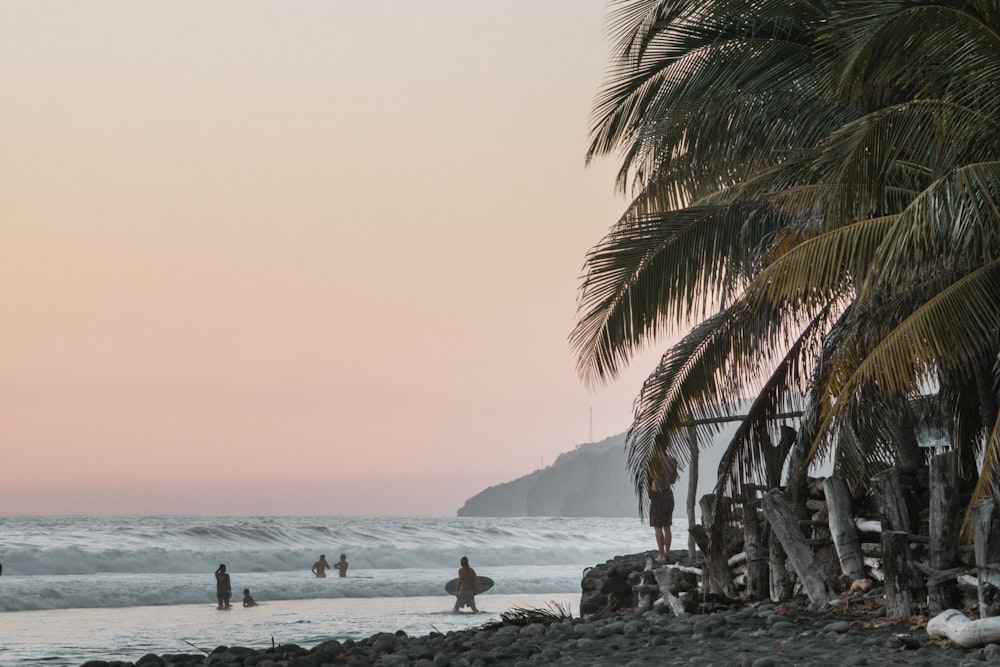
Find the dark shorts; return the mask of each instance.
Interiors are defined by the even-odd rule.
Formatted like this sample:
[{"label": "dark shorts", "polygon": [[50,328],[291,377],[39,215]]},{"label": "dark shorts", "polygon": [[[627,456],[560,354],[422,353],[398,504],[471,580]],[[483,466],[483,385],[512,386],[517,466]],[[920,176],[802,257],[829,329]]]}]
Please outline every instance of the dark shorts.
[{"label": "dark shorts", "polygon": [[650,491],[649,496],[650,501],[649,516],[649,525],[655,527],[666,527],[672,525],[672,515],[674,508],[674,499],[672,489],[667,489],[662,491]]}]

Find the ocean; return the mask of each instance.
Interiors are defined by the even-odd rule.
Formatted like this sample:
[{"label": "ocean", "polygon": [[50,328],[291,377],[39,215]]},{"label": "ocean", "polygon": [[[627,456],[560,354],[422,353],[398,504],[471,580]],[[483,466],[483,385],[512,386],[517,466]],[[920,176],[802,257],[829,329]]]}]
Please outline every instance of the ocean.
[{"label": "ocean", "polygon": [[[620,555],[656,549],[652,530],[640,519],[533,517],[506,518],[261,516],[257,517],[166,516],[73,516],[69,517],[0,517],[0,665],[76,666],[93,659],[136,661],[147,653],[199,653],[223,645],[259,648],[290,643],[308,647],[329,639],[362,639],[378,632],[402,630],[413,636],[478,626],[497,619],[508,609],[559,606],[577,615],[583,569]],[[494,579],[495,589],[476,598],[480,614],[452,613],[453,598],[444,592],[445,581],[455,577],[461,556],[467,556],[478,574]],[[214,570],[224,562],[231,577],[234,609],[216,610]],[[317,579],[309,570],[321,553],[334,563],[343,552],[350,564],[348,576]],[[686,548],[686,524],[675,519],[673,548]],[[240,600],[246,587],[260,605],[243,609]]]}]

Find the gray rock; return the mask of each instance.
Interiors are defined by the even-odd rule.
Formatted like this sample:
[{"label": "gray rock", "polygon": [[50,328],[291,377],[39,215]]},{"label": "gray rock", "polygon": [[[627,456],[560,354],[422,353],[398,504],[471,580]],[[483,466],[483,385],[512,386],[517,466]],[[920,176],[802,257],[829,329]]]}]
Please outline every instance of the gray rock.
[{"label": "gray rock", "polygon": [[624,632],[625,622],[623,621],[615,621],[606,624],[598,629],[596,633],[598,637],[606,637],[617,634],[621,634]]},{"label": "gray rock", "polygon": [[545,634],[547,629],[545,625],[540,623],[532,623],[522,627],[518,634],[523,637],[539,637]]},{"label": "gray rock", "polygon": [[377,652],[392,652],[395,648],[396,637],[391,634],[383,634],[376,636],[372,644],[372,648]]},{"label": "gray rock", "polygon": [[629,621],[624,624],[623,633],[626,636],[636,636],[642,634],[646,628],[646,625],[639,621]]},{"label": "gray rock", "polygon": [[830,623],[824,626],[823,629],[826,632],[844,633],[848,631],[850,627],[848,622],[844,621],[835,621],[837,622]]}]

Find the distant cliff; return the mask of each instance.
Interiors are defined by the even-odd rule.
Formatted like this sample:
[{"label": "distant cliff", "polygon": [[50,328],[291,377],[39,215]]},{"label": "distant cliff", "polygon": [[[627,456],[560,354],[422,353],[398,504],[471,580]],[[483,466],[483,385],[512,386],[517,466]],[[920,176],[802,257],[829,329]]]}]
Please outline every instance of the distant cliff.
[{"label": "distant cliff", "polygon": [[[508,482],[489,487],[467,500],[457,512],[458,516],[562,516],[639,517],[638,502],[628,471],[624,446],[625,437],[623,433],[598,442],[578,445],[574,450],[561,454],[552,465]],[[730,438],[735,427],[727,427],[716,439],[716,445],[701,451],[699,492],[703,494],[712,490],[705,480],[714,478],[723,448]],[[685,517],[688,476],[683,471],[674,487],[675,517]]]},{"label": "distant cliff", "polygon": [[599,442],[579,445],[576,449],[561,454],[552,465],[511,481],[490,487],[469,499],[458,512],[458,516],[570,516],[639,517],[637,499],[627,471],[624,444],[624,433]]}]

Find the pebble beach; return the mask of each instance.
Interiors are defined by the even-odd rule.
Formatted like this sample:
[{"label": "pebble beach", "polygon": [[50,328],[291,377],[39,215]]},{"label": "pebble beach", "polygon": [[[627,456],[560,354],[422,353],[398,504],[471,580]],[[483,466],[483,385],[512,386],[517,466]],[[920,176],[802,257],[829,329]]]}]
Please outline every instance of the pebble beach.
[{"label": "pebble beach", "polygon": [[378,665],[402,667],[473,667],[479,665],[582,665],[601,666],[704,665],[761,667],[791,665],[976,665],[1000,660],[1000,644],[967,651],[953,646],[948,641],[931,639],[924,629],[927,618],[919,615],[895,622],[885,619],[877,595],[870,595],[843,609],[811,610],[806,599],[782,603],[764,602],[712,613],[675,616],[661,604],[649,610],[623,612],[596,620],[552,616],[539,622],[520,624],[496,622],[481,627],[415,637],[399,632],[378,633],[360,641],[329,641],[313,646],[235,647],[221,646],[208,653],[136,657],[134,662],[89,661],[82,667],[191,667],[196,666],[311,667],[326,665]]}]

